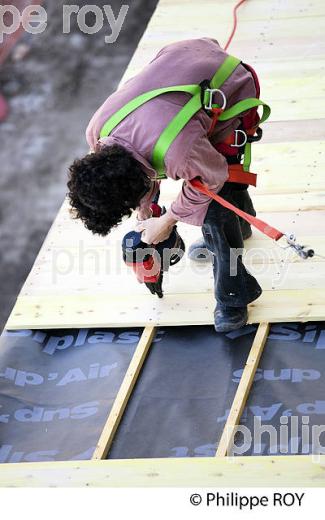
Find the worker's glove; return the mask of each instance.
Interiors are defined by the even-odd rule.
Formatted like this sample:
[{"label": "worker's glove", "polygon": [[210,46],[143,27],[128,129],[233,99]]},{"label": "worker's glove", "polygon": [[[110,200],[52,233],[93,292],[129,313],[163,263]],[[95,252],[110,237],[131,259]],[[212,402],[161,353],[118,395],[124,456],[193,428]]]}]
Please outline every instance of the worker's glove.
[{"label": "worker's glove", "polygon": [[171,233],[176,222],[167,212],[160,217],[150,218],[146,220],[141,221],[140,220],[136,226],[136,231],[142,232],[141,239],[144,242],[148,244],[157,244],[166,240],[167,240]]}]

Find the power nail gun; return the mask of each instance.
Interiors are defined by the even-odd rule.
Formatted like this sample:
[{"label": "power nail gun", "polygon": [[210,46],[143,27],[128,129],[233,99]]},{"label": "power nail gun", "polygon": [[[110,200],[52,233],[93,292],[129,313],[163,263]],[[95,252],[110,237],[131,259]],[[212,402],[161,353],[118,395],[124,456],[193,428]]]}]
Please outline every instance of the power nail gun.
[{"label": "power nail gun", "polygon": [[[169,267],[178,263],[185,253],[185,245],[177,230],[175,225],[168,239],[155,245],[149,245],[141,241],[141,233],[134,231],[127,233],[124,237],[122,243],[123,259],[125,263],[133,269],[139,282],[145,284],[152,294],[156,294],[159,298],[163,297],[162,285],[164,272],[168,271]],[[152,204],[153,217],[159,217],[165,211],[157,204]]]}]

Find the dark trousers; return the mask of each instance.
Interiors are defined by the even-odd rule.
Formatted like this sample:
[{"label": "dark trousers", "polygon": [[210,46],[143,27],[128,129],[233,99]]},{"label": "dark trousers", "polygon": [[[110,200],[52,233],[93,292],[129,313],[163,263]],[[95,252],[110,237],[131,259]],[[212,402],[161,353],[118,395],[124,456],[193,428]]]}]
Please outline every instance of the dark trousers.
[{"label": "dark trousers", "polygon": [[[213,253],[214,290],[217,303],[233,307],[242,307],[259,297],[262,291],[257,281],[246,269],[242,261],[243,241],[239,218],[235,213],[213,200],[210,204],[202,229],[203,234],[207,248]],[[219,195],[241,209],[251,214],[255,213],[249,194],[245,186],[226,182]]]}]

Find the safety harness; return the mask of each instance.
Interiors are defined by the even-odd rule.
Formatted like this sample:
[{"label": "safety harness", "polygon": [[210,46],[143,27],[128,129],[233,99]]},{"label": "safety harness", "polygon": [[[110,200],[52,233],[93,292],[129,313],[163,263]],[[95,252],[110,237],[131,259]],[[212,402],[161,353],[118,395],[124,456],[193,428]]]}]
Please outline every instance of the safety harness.
[{"label": "safety harness", "polygon": [[[211,125],[207,136],[212,134],[218,121],[223,122],[237,117],[241,118],[241,127],[228,135],[224,142],[218,143],[215,147],[219,152],[226,156],[238,155],[240,148],[244,147],[244,163],[228,164],[229,182],[245,184],[256,186],[256,174],[249,171],[251,163],[251,143],[260,140],[262,136],[262,131],[259,126],[270,116],[271,108],[258,98],[246,98],[227,108],[226,96],[220,88],[241,62],[238,58],[228,55],[211,80],[204,80],[200,84],[180,85],[155,89],[144,93],[132,99],[110,117],[103,126],[100,132],[100,138],[108,137],[114,129],[130,114],[145,103],[163,94],[174,92],[183,92],[192,96],[169,123],[160,135],[153,148],[151,163],[157,174],[157,180],[167,178],[165,170],[165,157],[171,145],[182,130],[191,119],[199,110],[204,109],[211,117]],[[210,190],[197,178],[189,182],[194,188],[217,201],[243,218],[273,240],[278,240],[285,235],[288,241],[289,236],[259,219],[241,210]],[[258,80],[255,72],[249,65],[243,64],[251,73],[255,82],[258,97],[260,93]],[[303,246],[295,245],[295,241],[289,245],[305,259]],[[261,117],[257,114],[258,107],[263,107],[263,112]],[[214,103],[216,95],[221,97],[221,103]]]},{"label": "safety harness", "polygon": [[[209,132],[211,136],[217,121],[225,121],[235,118],[248,111],[253,111],[249,118],[253,123],[251,127],[247,128],[244,143],[235,143],[239,146],[245,145],[243,165],[236,165],[235,172],[238,179],[239,171],[249,173],[239,180],[231,180],[232,173],[230,170],[230,182],[242,182],[247,184],[256,185],[256,178],[254,174],[250,174],[249,170],[251,162],[251,142],[261,137],[253,137],[260,124],[264,122],[270,115],[270,107],[258,98],[247,98],[226,109],[226,97],[220,88],[241,62],[238,58],[228,55],[211,80],[205,80],[199,84],[173,86],[152,90],[144,93],[131,100],[108,119],[102,128],[100,134],[101,138],[109,136],[115,127],[132,112],[148,101],[163,94],[174,92],[182,92],[190,94],[191,98],[170,122],[159,137],[153,148],[151,163],[157,173],[157,179],[165,179],[165,157],[168,150],[178,135],[194,115],[202,108],[212,114],[212,122]],[[213,103],[214,97],[218,94],[222,99],[222,104]],[[258,106],[263,106],[263,114],[260,120],[257,114]],[[240,130],[236,133],[244,134],[244,130]]]}]

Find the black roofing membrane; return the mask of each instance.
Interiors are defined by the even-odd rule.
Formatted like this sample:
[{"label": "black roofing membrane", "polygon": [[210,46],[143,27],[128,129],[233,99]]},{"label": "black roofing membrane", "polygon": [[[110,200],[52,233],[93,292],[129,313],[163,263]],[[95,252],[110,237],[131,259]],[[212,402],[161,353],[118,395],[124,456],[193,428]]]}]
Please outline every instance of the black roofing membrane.
[{"label": "black roofing membrane", "polygon": [[[4,332],[0,339],[0,463],[51,460],[73,460],[90,459],[140,337],[142,329],[83,329],[75,330],[30,331]],[[131,458],[213,456],[219,440],[255,334],[256,326],[249,325],[237,332],[226,334],[216,334],[211,326],[201,326],[159,328],[112,445],[108,458],[116,459]],[[325,424],[325,322],[319,323],[273,324],[269,335],[241,421],[242,430],[235,438],[234,455],[263,455],[311,452],[312,428]],[[271,427],[272,433],[257,430],[256,421],[259,416],[263,427]],[[325,446],[325,434],[315,430],[320,444]],[[255,418],[255,442],[250,441],[249,436],[253,432]]]}]

